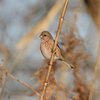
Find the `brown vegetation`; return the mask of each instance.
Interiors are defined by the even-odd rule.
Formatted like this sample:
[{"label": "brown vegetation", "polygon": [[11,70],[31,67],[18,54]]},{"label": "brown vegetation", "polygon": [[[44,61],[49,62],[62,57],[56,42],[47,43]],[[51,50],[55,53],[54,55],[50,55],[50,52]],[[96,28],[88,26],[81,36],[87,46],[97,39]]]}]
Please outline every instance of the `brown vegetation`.
[{"label": "brown vegetation", "polygon": [[[98,83],[100,81],[97,76],[98,72],[99,54],[100,50],[98,50],[98,52],[97,57],[98,55],[97,62],[94,70],[93,65],[94,62],[87,62],[89,61],[91,56],[85,51],[87,51],[85,45],[84,46],[85,40],[78,34],[80,34],[76,24],[77,20],[77,14],[75,14],[73,21],[72,20],[70,24],[68,21],[65,30],[61,32],[60,37],[60,42],[58,43],[60,46],[64,57],[68,62],[72,63],[75,67],[74,69],[70,69],[68,68],[63,64],[59,61],[54,61],[51,69],[50,76],[44,98],[44,100],[89,100],[87,99],[92,100],[92,98],[95,100],[100,97],[99,96],[99,84],[97,84],[96,79],[98,79]],[[39,22],[40,23],[35,26],[36,27],[35,32],[33,28],[32,31],[28,32],[27,37],[23,37],[18,43],[15,47],[19,48],[21,47],[19,55],[15,49],[15,51],[11,49],[11,47],[6,44],[3,40],[4,39],[0,37],[0,90],[1,88],[0,96],[0,100],[4,100],[1,98],[5,98],[2,96],[6,95],[8,100],[10,100],[15,94],[19,96],[20,96],[20,100],[23,95],[29,97],[37,96],[39,99],[42,93],[45,81],[45,77],[49,66],[49,61],[45,60],[44,60],[43,64],[39,65],[43,67],[41,68],[37,67],[36,63],[36,59],[32,59],[28,61],[29,60],[25,58],[26,54],[27,51],[26,46],[32,38],[42,30],[45,26],[48,27],[50,23],[50,22],[59,12],[58,10],[61,10],[63,3],[63,0],[62,3],[61,2],[60,3],[56,3],[47,15],[47,16],[43,18],[43,20]],[[49,17],[51,20],[45,24],[45,18],[49,19],[47,18]],[[21,89],[17,90],[18,86],[20,89],[20,83],[21,84],[26,87],[22,87]],[[55,6],[59,8],[56,13],[55,12]],[[26,78],[26,76],[23,76],[23,73],[28,76],[28,78]],[[94,76],[93,83],[92,84],[92,79],[93,75]],[[41,23],[44,23],[43,28],[41,24]],[[54,15],[50,14],[54,11]],[[14,84],[19,82],[19,85]],[[9,86],[13,84],[12,88]],[[40,30],[37,29],[41,26]],[[19,77],[15,74],[19,74]],[[33,67],[31,69],[30,66],[32,66]],[[22,73],[20,75],[20,72],[24,72]],[[62,5],[58,5],[61,3]],[[39,63],[42,61],[38,61]],[[50,15],[52,15],[53,16],[48,16]],[[96,84],[96,87],[94,87],[95,85]],[[91,88],[91,82],[92,86]],[[16,56],[14,55],[17,54]],[[26,73],[29,72],[28,74]],[[10,76],[11,78],[8,77]],[[12,82],[14,81],[15,83]]]}]

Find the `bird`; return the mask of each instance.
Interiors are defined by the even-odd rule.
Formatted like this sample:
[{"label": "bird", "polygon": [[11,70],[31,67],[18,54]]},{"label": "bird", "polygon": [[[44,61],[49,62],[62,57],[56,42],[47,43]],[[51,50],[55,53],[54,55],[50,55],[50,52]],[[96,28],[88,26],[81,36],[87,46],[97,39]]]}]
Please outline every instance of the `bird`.
[{"label": "bird", "polygon": [[[41,52],[45,59],[50,60],[52,52],[54,46],[54,42],[55,42],[51,34],[47,31],[43,31],[43,33],[42,31],[39,37],[41,38],[41,42],[40,47]],[[65,61],[67,60],[63,58],[60,47],[58,45],[58,43],[55,51],[54,60],[60,60],[61,61],[66,65],[71,68],[74,68],[74,66],[67,61]]]}]

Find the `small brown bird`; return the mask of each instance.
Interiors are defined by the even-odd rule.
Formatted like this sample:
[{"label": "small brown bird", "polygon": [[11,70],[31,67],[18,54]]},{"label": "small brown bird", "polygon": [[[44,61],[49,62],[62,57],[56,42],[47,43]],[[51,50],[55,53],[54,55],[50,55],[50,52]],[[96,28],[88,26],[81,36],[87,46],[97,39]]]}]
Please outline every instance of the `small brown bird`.
[{"label": "small brown bird", "polygon": [[[41,40],[41,42],[40,49],[43,55],[46,59],[50,60],[51,54],[52,54],[52,50],[54,45],[54,40],[51,34],[47,31],[43,31],[40,36]],[[66,60],[62,57],[61,50],[58,45],[57,45],[54,57],[54,60],[59,60],[66,64],[68,67],[73,68],[74,68],[74,66],[66,61]]]}]

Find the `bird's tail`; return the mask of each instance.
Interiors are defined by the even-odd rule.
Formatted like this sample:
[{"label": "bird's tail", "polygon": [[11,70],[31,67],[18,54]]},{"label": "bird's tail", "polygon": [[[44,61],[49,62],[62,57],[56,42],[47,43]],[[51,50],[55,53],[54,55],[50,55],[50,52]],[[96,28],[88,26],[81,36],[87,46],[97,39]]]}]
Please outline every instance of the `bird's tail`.
[{"label": "bird's tail", "polygon": [[61,61],[69,67],[72,68],[74,68],[74,66],[66,61],[64,58],[60,58],[62,59],[58,59]]}]

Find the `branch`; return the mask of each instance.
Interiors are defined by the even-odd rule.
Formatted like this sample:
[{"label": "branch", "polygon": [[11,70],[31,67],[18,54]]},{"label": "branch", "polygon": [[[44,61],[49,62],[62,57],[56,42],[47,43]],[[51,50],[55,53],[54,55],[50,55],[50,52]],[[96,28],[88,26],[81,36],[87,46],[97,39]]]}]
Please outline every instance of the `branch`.
[{"label": "branch", "polygon": [[43,100],[46,90],[47,87],[50,74],[50,73],[52,66],[55,53],[55,52],[57,45],[58,40],[60,32],[63,22],[65,14],[66,9],[68,4],[68,0],[66,0],[63,10],[62,15],[60,19],[60,20],[57,32],[55,41],[53,49],[53,52],[50,59],[50,63],[47,73],[46,78],[44,84],[43,90],[41,95],[40,100]]},{"label": "branch", "polygon": [[94,91],[94,86],[97,74],[99,62],[100,49],[100,33],[99,36],[99,44],[97,57],[95,68],[94,72],[94,76],[93,81],[91,87],[89,96],[89,100],[92,100]]},{"label": "branch", "polygon": [[39,96],[41,95],[33,89],[28,85],[25,83],[21,81],[20,81],[16,78],[7,70],[2,66],[0,67],[12,78],[22,84],[27,87]]}]

